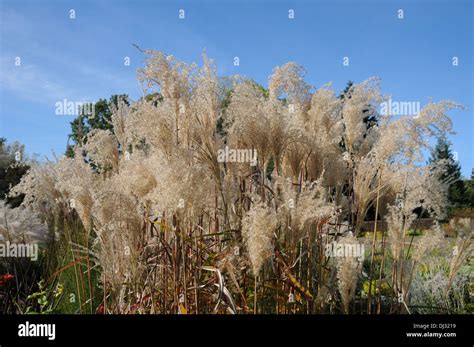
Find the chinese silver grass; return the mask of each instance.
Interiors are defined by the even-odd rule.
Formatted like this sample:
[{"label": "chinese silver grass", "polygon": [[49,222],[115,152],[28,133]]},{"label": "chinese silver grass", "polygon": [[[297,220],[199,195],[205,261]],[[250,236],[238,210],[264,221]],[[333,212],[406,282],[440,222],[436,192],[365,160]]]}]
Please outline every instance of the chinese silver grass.
[{"label": "chinese silver grass", "polygon": [[310,182],[304,182],[302,188],[295,187],[291,180],[274,175],[275,185],[279,192],[279,203],[280,209],[279,218],[289,218],[291,221],[290,226],[294,233],[298,233],[302,231],[311,224],[315,224],[320,220],[330,218],[335,212],[335,208],[334,204],[328,201],[326,190],[322,186],[320,181]]},{"label": "chinese silver grass", "polygon": [[452,257],[449,268],[448,283],[446,289],[446,295],[451,288],[456,277],[460,269],[463,264],[468,258],[472,256],[473,250],[473,243],[471,235],[458,237],[453,248]]},{"label": "chinese silver grass", "polygon": [[32,166],[22,178],[21,182],[12,188],[10,192],[11,197],[21,194],[25,194],[23,205],[32,207],[32,208],[42,214],[47,215],[51,212],[63,209],[67,203],[60,191],[56,188],[56,184],[58,181],[58,172],[60,169],[53,161],[48,161],[44,163],[38,163]]},{"label": "chinese silver grass", "polygon": [[391,253],[395,263],[401,262],[404,258],[405,254],[404,255],[405,248],[406,234],[413,222],[416,218],[416,215],[410,212],[408,212],[402,207],[400,202],[400,204],[389,207],[389,212],[387,218],[387,225],[388,241],[390,245]]},{"label": "chinese silver grass", "polygon": [[47,224],[30,208],[24,206],[20,206],[15,208],[11,208],[2,200],[0,200],[0,242],[21,243],[43,243],[49,240],[51,236]]},{"label": "chinese silver grass", "polygon": [[98,172],[107,172],[109,169],[114,171],[118,169],[119,153],[118,142],[114,134],[112,134],[110,130],[94,129],[88,134],[87,141],[83,148],[87,155],[88,159],[96,165]]},{"label": "chinese silver grass", "polygon": [[[341,299],[343,311],[345,314],[349,313],[349,305],[355,294],[357,281],[362,268],[362,261],[358,257],[348,256],[347,254],[343,257],[339,257],[337,260],[337,285]],[[357,240],[354,236],[348,235],[338,241],[341,244],[356,244]]]},{"label": "chinese silver grass", "polygon": [[269,79],[269,95],[270,99],[276,99],[283,96],[291,103],[297,104],[302,106],[309,101],[311,95],[310,94],[311,86],[304,81],[305,71],[303,67],[293,62],[290,62],[280,67],[276,67]]},{"label": "chinese silver grass", "polygon": [[375,113],[376,107],[380,104],[383,99],[380,93],[380,79],[376,78],[371,78],[361,83],[352,86],[349,90],[350,98],[345,98],[342,110],[342,117],[344,126],[343,137],[346,147],[350,155],[366,155],[365,151],[360,150],[371,146],[364,146],[364,142],[368,141],[372,141],[372,137],[366,135],[371,131],[364,122],[364,110],[368,109],[370,112]]},{"label": "chinese silver grass", "polygon": [[418,313],[426,314],[433,313],[465,313],[465,308],[467,304],[466,298],[469,294],[469,284],[471,280],[471,276],[469,270],[469,265],[466,264],[457,271],[451,277],[451,267],[446,255],[452,252],[451,248],[445,246],[441,250],[426,254],[422,263],[416,273],[410,289],[409,301],[411,306]]},{"label": "chinese silver grass", "polygon": [[57,180],[55,187],[66,201],[68,207],[76,211],[87,233],[91,230],[91,217],[93,201],[93,194],[99,178],[94,173],[89,165],[83,159],[80,150],[76,150],[75,157],[73,158],[62,157],[58,162],[56,166],[57,170]]},{"label": "chinese silver grass", "polygon": [[[368,209],[378,200],[380,216],[388,220],[389,246],[395,259],[396,279],[405,268],[406,233],[414,219],[413,209],[420,208],[439,218],[445,208],[445,184],[438,180],[442,165],[422,166],[416,160],[433,137],[450,130],[450,123],[445,112],[456,105],[449,102],[430,104],[416,117],[398,117],[377,114],[376,107],[383,98],[377,78],[350,87],[350,97],[338,97],[328,85],[313,92],[304,79],[304,70],[298,64],[290,63],[276,69],[270,78],[268,92],[249,79],[234,78],[227,87],[219,80],[213,63],[205,56],[202,68],[178,61],[175,57],[152,51],[145,51],[147,58],[145,67],[139,71],[139,78],[148,94],[128,106],[122,99],[113,110],[113,131],[96,130],[90,133],[84,146],[77,146],[75,158],[34,166],[14,191],[26,193],[25,204],[47,214],[54,210],[71,211],[71,199],[84,227],[97,235],[94,245],[103,273],[104,286],[116,297],[112,311],[127,312],[139,293],[136,283],[144,288],[141,294],[151,294],[155,285],[167,291],[172,300],[164,298],[153,311],[168,312],[178,304],[178,294],[169,292],[191,286],[189,276],[197,283],[202,259],[211,259],[216,254],[227,259],[230,245],[241,246],[241,234],[254,275],[258,275],[265,261],[274,251],[274,230],[282,244],[290,252],[281,255],[286,262],[293,262],[295,253],[308,251],[308,256],[300,258],[298,265],[311,270],[314,232],[317,226],[329,233],[334,227],[325,224],[338,207],[337,221],[364,220]],[[340,259],[337,279],[344,312],[348,312],[360,264],[351,259]],[[257,150],[258,166],[235,162],[217,162],[217,151],[227,145],[235,149]],[[243,284],[237,268],[245,270],[246,262],[232,262],[224,266],[237,282],[236,288]],[[412,260],[429,251],[431,239],[426,239]],[[297,277],[306,272],[308,289],[316,278],[313,272],[301,269]],[[364,120],[368,113],[380,121],[370,128]],[[161,255],[172,247],[174,251],[169,259]],[[303,247],[300,240],[306,235],[309,243]],[[271,160],[275,164],[273,172],[267,172]],[[149,264],[143,259],[147,254],[154,260]],[[222,129],[218,129],[218,121],[223,121]]]},{"label": "chinese silver grass", "polygon": [[273,234],[277,226],[277,217],[275,211],[257,200],[246,214],[242,221],[242,235],[249,254],[250,261],[254,275],[257,277],[264,262],[273,252]]}]

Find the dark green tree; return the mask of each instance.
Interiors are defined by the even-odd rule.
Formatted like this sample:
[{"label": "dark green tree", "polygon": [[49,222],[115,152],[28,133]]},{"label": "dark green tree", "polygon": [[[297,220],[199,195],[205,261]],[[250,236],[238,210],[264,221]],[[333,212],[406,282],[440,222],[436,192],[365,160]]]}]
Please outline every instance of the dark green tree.
[{"label": "dark green tree", "polygon": [[66,150],[66,154],[69,158],[74,156],[74,146],[78,144],[81,145],[86,141],[86,136],[91,130],[96,129],[109,130],[113,132],[113,128],[111,121],[113,105],[117,106],[120,99],[124,100],[128,105],[128,96],[124,94],[120,95],[112,95],[109,100],[101,99],[90,107],[84,107],[83,111],[71,122],[71,134],[69,134],[69,140],[72,140],[73,144],[68,144]]},{"label": "dark green tree", "polygon": [[448,195],[449,207],[450,210],[465,207],[469,205],[469,199],[465,185],[461,175],[461,170],[460,166],[455,159],[451,147],[451,143],[444,137],[440,137],[438,140],[429,160],[430,164],[445,160],[446,162],[444,173],[440,177],[441,180],[449,185]]},{"label": "dark green tree", "polygon": [[472,169],[471,174],[471,178],[464,181],[467,192],[469,203],[468,202],[470,208],[474,208],[474,169]]}]

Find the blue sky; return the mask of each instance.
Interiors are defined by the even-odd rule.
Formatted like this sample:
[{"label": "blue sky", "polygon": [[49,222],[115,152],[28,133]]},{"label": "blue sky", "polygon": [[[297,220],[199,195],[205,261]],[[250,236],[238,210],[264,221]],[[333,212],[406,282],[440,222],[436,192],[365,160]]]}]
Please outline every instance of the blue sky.
[{"label": "blue sky", "polygon": [[[55,102],[65,99],[72,101],[94,101],[118,93],[125,93],[136,99],[143,94],[136,78],[136,70],[142,66],[144,57],[132,44],[167,52],[184,61],[200,63],[203,50],[216,62],[220,75],[242,74],[266,86],[273,67],[293,60],[307,69],[307,81],[316,87],[332,81],[335,91],[341,91],[349,80],[360,82],[372,76],[381,76],[383,93],[390,95],[394,101],[419,101],[422,106],[431,98],[435,101],[447,99],[463,104],[466,109],[450,112],[457,134],[450,137],[462,167],[463,174],[469,177],[474,164],[473,61],[473,2],[468,0],[424,1],[352,1],[346,0],[324,1],[148,1],[144,0],[112,1],[48,1],[0,0],[0,135],[11,141],[17,140],[25,144],[27,152],[51,156],[53,151],[58,154],[64,153],[72,117],[55,115]],[[233,66],[234,56],[240,57],[240,67]],[[185,19],[178,19],[179,9],[185,9]],[[288,9],[294,9],[295,19],[288,19]],[[404,9],[404,19],[397,19],[398,9]],[[452,66],[452,57],[459,57],[459,66]],[[75,9],[76,19],[69,19],[70,9]],[[349,57],[349,66],[343,66],[342,57]],[[21,57],[21,66],[15,66],[15,57]],[[130,66],[124,66],[124,59],[130,56]]]}]

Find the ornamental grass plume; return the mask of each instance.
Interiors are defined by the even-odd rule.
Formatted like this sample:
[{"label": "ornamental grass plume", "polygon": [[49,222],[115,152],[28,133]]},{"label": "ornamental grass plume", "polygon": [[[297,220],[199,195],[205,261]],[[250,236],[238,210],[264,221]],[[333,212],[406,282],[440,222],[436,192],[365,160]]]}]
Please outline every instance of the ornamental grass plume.
[{"label": "ornamental grass plume", "polygon": [[472,275],[469,269],[469,262],[464,259],[460,264],[462,265],[453,272],[451,265],[456,257],[457,252],[453,249],[452,244],[456,245],[461,240],[455,240],[455,243],[439,244],[436,251],[426,253],[422,260],[418,270],[414,275],[413,281],[411,285],[409,299],[410,305],[416,313],[428,314],[439,313],[468,313],[470,283]]},{"label": "ornamental grass plume", "polygon": [[48,227],[32,209],[22,206],[14,208],[10,208],[4,201],[0,200],[0,242],[21,243],[44,243],[51,239],[51,235],[49,232]]},{"label": "ornamental grass plume", "polygon": [[455,244],[453,248],[452,257],[450,264],[449,270],[448,281],[445,292],[446,297],[451,288],[454,280],[462,265],[468,258],[472,256],[473,250],[474,249],[473,244],[472,238],[469,234],[468,236],[464,236],[458,237]]},{"label": "ornamental grass plume", "polygon": [[[136,101],[120,99],[112,106],[111,130],[93,130],[76,146],[74,157],[34,165],[11,194],[25,194],[24,206],[32,209],[57,229],[58,215],[79,221],[89,235],[104,292],[103,312],[126,313],[226,312],[225,302],[236,302],[237,312],[249,312],[248,269],[266,285],[254,288],[254,312],[290,312],[285,298],[297,291],[301,296],[298,306],[306,312],[315,312],[313,299],[339,293],[343,312],[348,313],[350,301],[357,300],[357,282],[362,264],[355,258],[342,258],[334,265],[322,257],[324,245],[336,241],[355,242],[364,222],[377,205],[378,220],[387,220],[387,247],[394,259],[394,266],[386,270],[393,277],[395,288],[406,282],[406,232],[418,216],[412,212],[418,208],[434,218],[442,218],[446,202],[446,183],[439,180],[442,162],[422,166],[419,160],[433,138],[451,131],[448,109],[459,106],[451,102],[430,103],[415,117],[401,117],[378,113],[378,105],[387,98],[381,94],[379,78],[372,78],[351,86],[338,96],[329,83],[317,89],[305,82],[303,67],[291,62],[275,69],[269,79],[267,89],[247,78],[235,76],[225,80],[218,77],[214,63],[204,55],[202,66],[182,62],[173,56],[145,49],[145,66],[137,72],[145,95]],[[218,151],[226,147],[233,150],[256,151],[256,163],[219,159]],[[230,280],[233,285],[230,292],[224,285]]]},{"label": "ornamental grass plume", "polygon": [[[337,284],[342,304],[342,308],[344,313],[348,314],[350,310],[350,304],[355,294],[357,283],[362,266],[362,261],[357,257],[345,254],[345,256],[337,258]],[[353,235],[349,235],[339,240],[340,244],[347,245],[357,245],[357,240]]]},{"label": "ornamental grass plume", "polygon": [[242,221],[242,235],[245,243],[248,250],[250,262],[252,266],[252,270],[255,276],[257,277],[265,260],[272,254],[273,248],[273,237],[277,224],[277,217],[275,211],[257,200],[246,214]]}]

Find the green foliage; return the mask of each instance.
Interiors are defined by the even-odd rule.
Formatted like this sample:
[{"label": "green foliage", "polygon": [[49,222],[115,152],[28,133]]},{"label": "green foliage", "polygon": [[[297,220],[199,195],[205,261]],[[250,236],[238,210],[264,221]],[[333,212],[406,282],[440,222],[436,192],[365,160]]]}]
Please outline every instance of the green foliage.
[{"label": "green foliage", "polygon": [[408,236],[421,236],[423,234],[422,230],[418,229],[409,229],[406,234]]},{"label": "green foliage", "polygon": [[467,180],[464,181],[464,183],[466,188],[467,198],[469,202],[469,207],[474,208],[474,169],[472,169],[471,176],[471,178]]},{"label": "green foliage", "polygon": [[220,104],[221,112],[221,116],[217,119],[216,126],[216,130],[219,135],[224,138],[227,134],[225,129],[224,128],[224,124],[226,116],[226,111],[228,107],[230,104],[233,91],[234,90],[230,89],[225,94]]},{"label": "green foliage", "polygon": [[447,162],[444,173],[441,175],[440,180],[449,184],[448,197],[450,211],[457,208],[469,206],[469,197],[464,182],[461,177],[461,169],[459,164],[455,160],[451,148],[451,143],[444,137],[440,137],[435,148],[432,152],[429,162],[430,164],[438,162],[443,159]]},{"label": "green foliage", "polygon": [[[87,134],[92,130],[96,129],[109,130],[113,132],[113,127],[111,123],[112,111],[113,107],[118,105],[119,99],[123,99],[128,105],[128,96],[124,94],[120,95],[112,95],[109,100],[101,99],[94,104],[93,107],[84,109],[90,109],[93,111],[88,113],[83,112],[76,117],[71,123],[71,134],[69,134],[69,139],[73,141],[73,144],[68,144],[66,150],[66,154],[69,158],[74,156],[74,145],[81,145],[85,143]],[[148,96],[151,98],[155,97],[157,93]]]},{"label": "green foliage", "polygon": [[256,89],[260,91],[265,98],[268,98],[269,96],[269,90],[263,87],[263,86],[252,80],[252,84],[256,87]]},{"label": "green foliage", "polygon": [[21,312],[24,314],[48,314],[53,313],[55,309],[59,304],[63,296],[63,288],[62,284],[58,283],[54,288],[49,288],[45,285],[42,279],[38,284],[38,291],[28,296],[27,300],[33,301],[33,304],[27,307],[25,312]]},{"label": "green foliage", "polygon": [[377,279],[372,279],[371,281],[367,280],[363,283],[362,287],[362,291],[361,293],[363,297],[367,297],[369,292],[369,289],[372,294],[380,295],[379,294],[386,296],[390,296],[393,292],[389,284],[386,280],[382,279],[382,282]]},{"label": "green foliage", "polygon": [[47,266],[48,260],[46,255],[45,257],[46,252],[40,251],[38,257],[38,261],[32,261],[28,258],[6,258],[0,259],[0,274],[10,273],[14,275],[14,280],[10,281],[6,286],[0,286],[0,314],[15,314],[19,312],[26,312],[28,306],[32,306],[31,310],[39,310],[38,303],[32,301],[29,295],[38,290],[38,285],[41,279],[44,275],[44,270]]},{"label": "green foliage", "polygon": [[91,244],[87,241],[84,229],[75,215],[73,218],[65,221],[64,224],[58,226],[63,232],[56,244],[56,248],[50,255],[54,261],[54,265],[50,268],[55,274],[55,281],[61,283],[63,291],[64,297],[54,308],[54,313],[63,313],[67,314],[76,313],[87,313],[91,314],[95,313],[97,308],[103,300],[100,283],[100,276],[98,271],[91,269],[94,265],[93,259],[89,256],[89,263],[85,254],[78,254],[78,248],[85,249],[91,249]]},{"label": "green foliage", "polygon": [[153,104],[155,107],[158,106],[159,103],[163,101],[163,97],[160,93],[156,92],[154,93],[148,94],[145,96],[145,100],[149,102],[153,102]]}]

